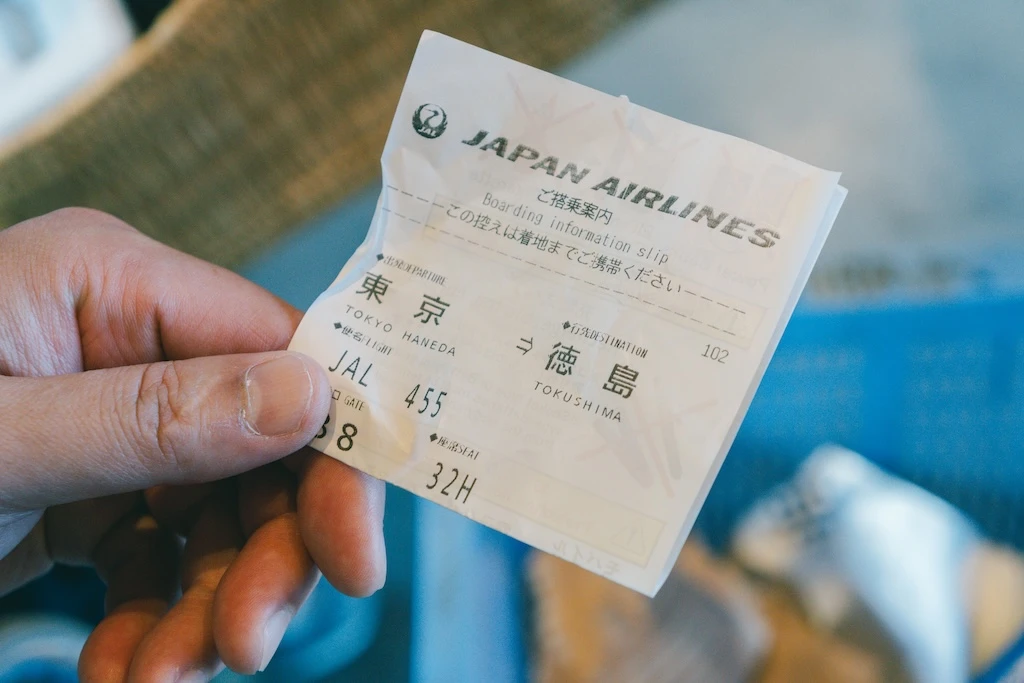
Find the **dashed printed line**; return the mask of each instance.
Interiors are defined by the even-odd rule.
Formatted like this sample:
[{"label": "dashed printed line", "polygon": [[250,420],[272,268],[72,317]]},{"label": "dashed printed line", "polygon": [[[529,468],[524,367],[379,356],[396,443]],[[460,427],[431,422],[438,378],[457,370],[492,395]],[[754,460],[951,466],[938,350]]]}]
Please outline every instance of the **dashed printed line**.
[{"label": "dashed printed line", "polygon": [[[736,337],[736,333],[680,312],[618,289],[612,288],[556,270],[532,261],[514,255],[461,236],[439,227],[425,222],[420,222],[384,208],[385,211],[389,211],[402,218],[424,225],[437,231],[473,245],[561,276],[630,298],[645,304],[722,333]],[[687,289],[682,289],[685,293],[734,311],[746,316],[746,311],[728,305]],[[439,208],[444,209],[443,205],[409,193],[388,184],[389,189],[398,190],[404,194]]]},{"label": "dashed printed line", "polygon": [[[388,189],[397,191],[404,195],[418,200],[425,203],[432,203],[430,199],[414,194],[390,184],[385,185]],[[434,203],[434,205],[440,208],[445,208],[438,204]]]},{"label": "dashed printed line", "polygon": [[[501,250],[492,248],[470,239],[455,234],[433,225],[425,224],[428,228],[432,228],[442,233],[459,239],[474,245],[516,260],[571,279],[580,282],[625,296],[636,300],[649,306],[657,308],[683,318],[708,327],[719,332],[723,332],[736,337],[735,333],[647,300],[639,296],[627,293],[621,290],[613,289],[536,263],[508,253]],[[706,297],[700,296],[700,298],[712,301]]]},{"label": "dashed printed line", "polygon": [[407,220],[416,224],[425,225],[425,222],[416,219],[402,214],[394,210],[385,207],[381,210],[390,213],[402,219]]}]

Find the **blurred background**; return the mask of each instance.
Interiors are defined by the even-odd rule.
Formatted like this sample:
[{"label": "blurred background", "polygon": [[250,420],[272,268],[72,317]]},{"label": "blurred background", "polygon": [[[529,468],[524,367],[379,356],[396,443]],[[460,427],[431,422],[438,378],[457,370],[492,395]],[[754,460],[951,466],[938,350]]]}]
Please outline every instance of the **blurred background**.
[{"label": "blurred background", "polygon": [[[328,284],[365,235],[379,190],[379,155],[419,33],[435,29],[695,124],[743,137],[820,167],[841,171],[850,195],[670,582],[654,601],[632,594],[390,487],[386,525],[390,572],[386,589],[366,601],[346,599],[322,583],[294,623],[264,681],[1024,681],[1024,248],[1024,4],[1014,0],[967,4],[906,0],[729,2],[725,0],[466,0],[330,2],[326,0],[0,0],[0,228],[67,204],[103,208],[170,244],[237,270],[303,309]],[[74,679],[74,661],[89,629],[102,615],[103,585],[87,570],[62,568],[0,601],[0,682]]]}]

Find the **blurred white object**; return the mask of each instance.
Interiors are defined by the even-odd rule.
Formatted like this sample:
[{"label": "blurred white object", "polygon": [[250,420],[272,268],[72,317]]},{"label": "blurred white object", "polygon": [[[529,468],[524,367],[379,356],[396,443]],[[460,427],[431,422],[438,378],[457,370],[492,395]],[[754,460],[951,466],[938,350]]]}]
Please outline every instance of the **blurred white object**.
[{"label": "blurred white object", "polygon": [[118,0],[0,0],[0,147],[16,133],[71,95],[125,51],[134,39],[133,27],[125,10]]},{"label": "blurred white object", "polygon": [[48,681],[57,682],[76,680],[77,662],[91,629],[88,625],[68,617],[58,615],[41,614],[21,614],[0,619],[0,683],[24,683],[28,681]]},{"label": "blurred white object", "polygon": [[889,475],[854,452],[835,446],[822,446],[813,453],[790,482],[785,483],[756,504],[737,529],[733,549],[740,562],[758,572],[787,581],[797,590],[811,618],[824,627],[835,628],[859,603],[871,613],[898,646],[909,674],[920,683],[959,683],[969,678],[971,655],[970,561],[981,541],[968,521],[955,508],[920,488]]}]

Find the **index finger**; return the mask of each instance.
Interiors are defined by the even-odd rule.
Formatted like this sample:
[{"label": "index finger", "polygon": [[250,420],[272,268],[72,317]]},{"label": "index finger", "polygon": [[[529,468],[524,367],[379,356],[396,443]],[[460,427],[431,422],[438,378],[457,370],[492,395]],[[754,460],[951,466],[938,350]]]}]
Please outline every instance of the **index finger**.
[{"label": "index finger", "polygon": [[161,244],[115,218],[101,212],[83,209],[62,209],[5,230],[5,250],[17,257],[20,252],[28,277],[40,279],[35,289],[48,293],[47,304],[71,309],[58,316],[60,333],[80,337],[85,370],[206,356],[285,349],[303,314],[274,295],[237,274]]}]

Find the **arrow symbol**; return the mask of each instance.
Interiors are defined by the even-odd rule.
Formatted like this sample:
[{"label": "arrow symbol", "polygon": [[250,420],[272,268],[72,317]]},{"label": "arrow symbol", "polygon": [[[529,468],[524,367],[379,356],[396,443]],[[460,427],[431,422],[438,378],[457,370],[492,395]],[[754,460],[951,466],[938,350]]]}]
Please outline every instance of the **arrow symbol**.
[{"label": "arrow symbol", "polygon": [[383,260],[384,256],[382,253],[380,254],[378,254],[376,258],[377,258],[378,261]]},{"label": "arrow symbol", "polygon": [[563,329],[568,329],[571,327],[571,323],[568,321],[567,321],[563,323]]},{"label": "arrow symbol", "polygon": [[334,328],[337,329],[341,329],[342,325],[340,322],[335,322],[334,324]]},{"label": "arrow symbol", "polygon": [[436,433],[434,433],[430,435],[430,441],[433,442],[437,440],[438,436]]}]

